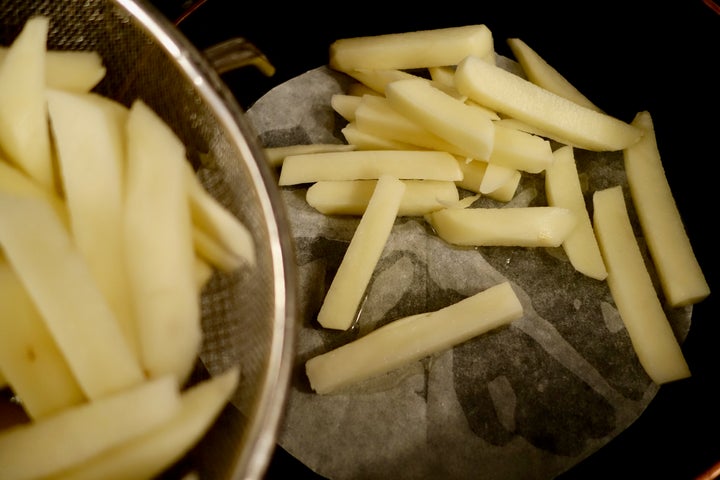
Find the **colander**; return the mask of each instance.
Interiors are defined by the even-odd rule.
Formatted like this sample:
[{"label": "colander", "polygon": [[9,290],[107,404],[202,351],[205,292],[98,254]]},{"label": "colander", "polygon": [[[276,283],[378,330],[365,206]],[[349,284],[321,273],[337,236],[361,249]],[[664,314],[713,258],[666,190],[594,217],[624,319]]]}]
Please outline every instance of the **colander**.
[{"label": "colander", "polygon": [[291,241],[276,183],[242,111],[205,55],[200,52],[150,4],[132,0],[45,0],[39,1],[7,0],[0,3],[0,43],[7,45],[15,38],[28,18],[39,13],[50,17],[48,48],[68,50],[95,50],[104,58],[107,74],[96,90],[127,105],[137,98],[142,99],[162,117],[186,145],[189,159],[208,190],[251,230],[257,249],[257,267],[230,273],[216,273],[207,286],[202,298],[204,342],[191,383],[226,370],[231,365],[241,365],[241,381],[237,392],[207,435],[181,462],[164,475],[168,478],[181,478],[193,471],[202,479],[261,478],[272,454],[289,382],[294,346],[295,275]]}]

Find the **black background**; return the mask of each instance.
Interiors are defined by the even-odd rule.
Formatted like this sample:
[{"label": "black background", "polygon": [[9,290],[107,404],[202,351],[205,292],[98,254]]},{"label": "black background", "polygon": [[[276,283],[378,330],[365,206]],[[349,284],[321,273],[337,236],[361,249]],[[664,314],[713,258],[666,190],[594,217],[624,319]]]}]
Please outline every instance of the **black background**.
[{"label": "black background", "polygon": [[[203,3],[154,0],[154,4],[172,20],[194,6],[194,12],[177,25],[199,49],[234,36],[242,36],[260,49],[278,70],[270,79],[251,67],[224,74],[223,78],[243,108],[251,108],[252,103],[274,86],[327,62],[329,43],[339,38],[484,23],[492,30],[498,53],[511,56],[504,39],[516,36],[524,40],[582,92],[607,112],[629,122],[640,109],[652,113],[663,164],[691,241],[713,292],[709,298],[694,307],[692,327],[683,347],[693,377],[664,386],[640,418],[611,443],[562,476],[561,480],[608,478],[694,479],[720,459],[720,404],[717,393],[720,377],[715,352],[720,332],[717,310],[717,227],[720,178],[716,171],[720,156],[719,86],[717,70],[720,58],[720,15],[701,0],[575,2],[480,0],[469,2],[431,2],[422,6],[417,2],[359,2],[337,1],[333,3],[207,0]],[[316,479],[321,478],[278,447],[267,469],[266,479]]]}]

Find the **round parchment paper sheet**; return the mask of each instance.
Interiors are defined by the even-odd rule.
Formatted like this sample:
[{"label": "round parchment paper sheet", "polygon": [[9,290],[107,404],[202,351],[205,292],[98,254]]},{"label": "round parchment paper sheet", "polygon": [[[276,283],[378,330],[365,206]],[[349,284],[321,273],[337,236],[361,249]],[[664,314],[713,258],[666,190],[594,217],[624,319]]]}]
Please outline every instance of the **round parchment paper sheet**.
[{"label": "round parchment paper sheet", "polygon": [[[314,317],[358,223],[360,217],[325,216],[305,203],[306,188],[294,187],[282,191],[290,220],[300,278],[301,321],[295,371],[278,444],[314,471],[332,480],[375,478],[416,479],[436,478],[451,479],[549,479],[567,470],[614,438],[638,417],[659,389],[647,376],[638,361],[605,282],[586,277],[574,270],[561,249],[493,247],[471,248],[453,247],[437,237],[421,217],[398,217],[372,279],[356,326],[348,332],[321,329]],[[439,309],[508,279],[524,304],[523,318],[443,352],[331,395],[312,393],[303,367],[308,359],[347,342],[399,317]],[[352,79],[321,66],[272,89],[248,110],[247,115],[265,147],[315,143],[344,143],[340,130],[346,124],[330,107],[331,94],[344,92]],[[620,152],[597,153],[574,150],[589,208],[593,191],[620,184],[624,187],[632,221],[639,233],[628,195]],[[481,198],[476,205],[499,207],[546,205],[543,174],[525,174],[514,200],[505,205]],[[684,339],[690,326],[691,307],[666,312],[678,338]]]}]

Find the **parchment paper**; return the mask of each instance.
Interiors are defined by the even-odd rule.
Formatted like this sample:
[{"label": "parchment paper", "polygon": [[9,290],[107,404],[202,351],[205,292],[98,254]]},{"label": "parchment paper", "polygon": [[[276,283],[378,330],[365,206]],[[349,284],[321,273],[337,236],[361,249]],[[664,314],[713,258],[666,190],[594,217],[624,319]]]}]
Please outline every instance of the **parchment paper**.
[{"label": "parchment paper", "polygon": [[[398,218],[373,277],[356,326],[346,333],[321,329],[314,318],[360,218],[354,217],[330,217],[319,213],[305,203],[305,188],[284,188],[282,193],[290,219],[300,278],[301,321],[295,371],[278,444],[317,473],[333,480],[389,478],[400,479],[550,479],[565,471],[617,436],[640,415],[659,390],[640,366],[605,282],[583,276],[572,268],[561,248],[465,248],[450,246],[438,238],[420,217]],[[448,350],[330,396],[312,393],[303,367],[306,360],[360,336],[383,324],[406,315],[436,310],[506,280],[511,281],[526,310],[521,319]],[[339,131],[346,123],[329,107],[332,93],[344,93],[351,79],[322,65],[271,90],[246,112],[265,147],[312,143],[344,143]],[[575,154],[590,209],[592,191],[621,184],[629,201],[620,152],[599,154],[575,149]],[[542,175],[524,175],[516,197],[507,206],[546,205]],[[668,311],[668,317],[681,341],[690,327],[691,307]],[[483,198],[478,205],[503,206]],[[629,208],[637,232],[636,218]]]}]

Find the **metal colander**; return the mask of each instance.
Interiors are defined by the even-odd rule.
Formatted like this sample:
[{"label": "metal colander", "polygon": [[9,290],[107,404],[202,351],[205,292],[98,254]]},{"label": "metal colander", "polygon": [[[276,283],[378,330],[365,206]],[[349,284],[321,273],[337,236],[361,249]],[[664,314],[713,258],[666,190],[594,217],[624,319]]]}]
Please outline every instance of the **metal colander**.
[{"label": "metal colander", "polygon": [[274,175],[265,163],[262,152],[239,107],[205,56],[197,51],[182,34],[151,5],[131,0],[45,0],[41,1],[3,0],[0,9],[0,44],[7,45],[15,38],[28,18],[39,13],[50,17],[49,48],[68,50],[95,50],[102,56],[108,73],[96,90],[127,105],[137,98],[142,99],[160,115],[185,143],[189,158],[207,189],[252,231],[257,250],[257,267],[228,274],[216,273],[207,286],[202,298],[204,342],[199,362],[190,382],[200,380],[236,364],[241,365],[241,383],[233,399],[206,437],[182,461],[166,474],[167,478],[180,478],[190,472],[197,472],[202,479],[261,478],[273,451],[288,386],[294,345],[295,287],[290,239]]}]

